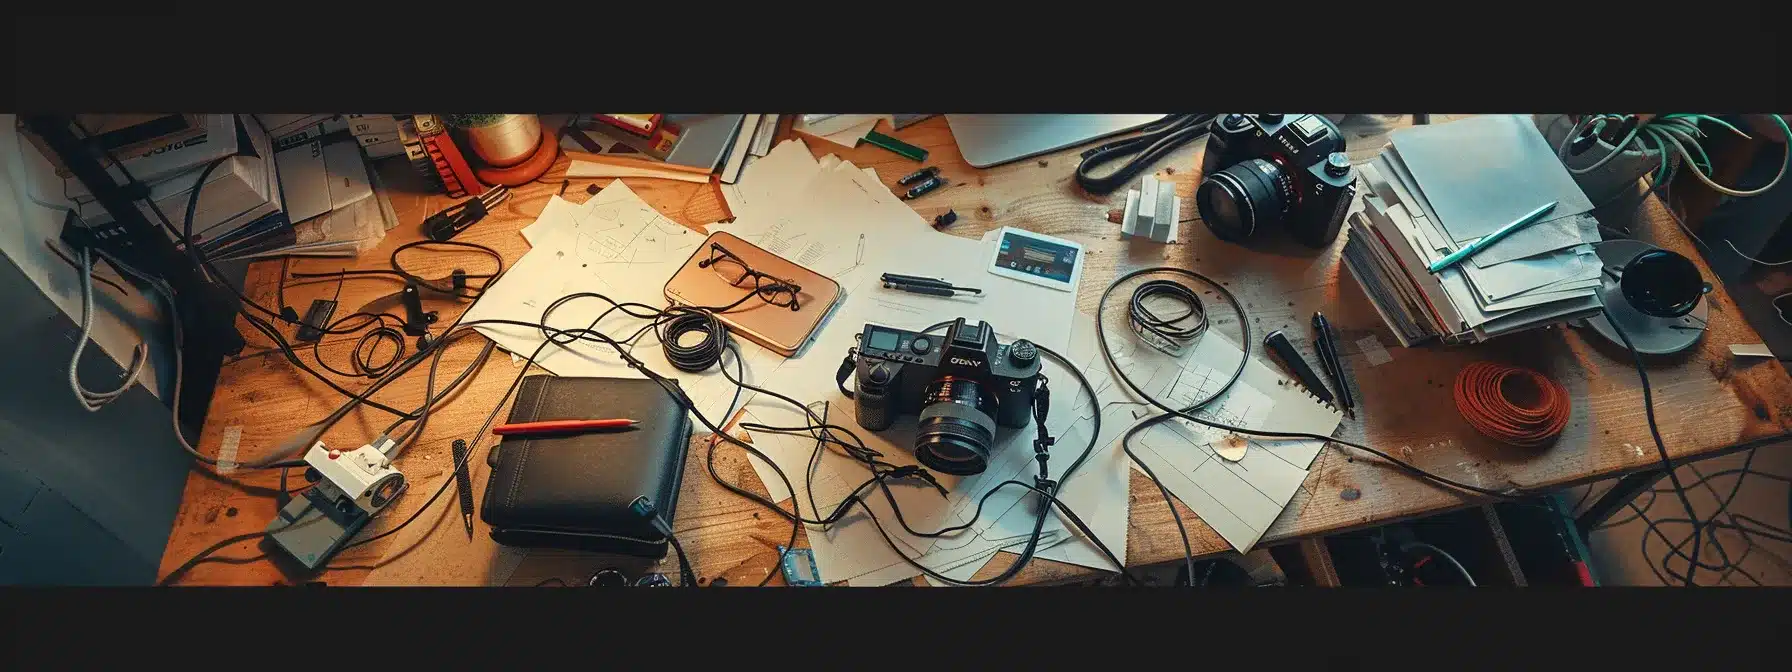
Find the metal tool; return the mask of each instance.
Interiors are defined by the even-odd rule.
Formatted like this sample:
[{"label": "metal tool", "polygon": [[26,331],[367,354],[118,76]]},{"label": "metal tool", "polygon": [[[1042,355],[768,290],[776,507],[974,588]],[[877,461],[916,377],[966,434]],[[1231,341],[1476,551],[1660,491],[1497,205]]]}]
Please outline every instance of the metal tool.
[{"label": "metal tool", "polygon": [[455,476],[457,488],[459,492],[459,506],[464,519],[467,536],[471,540],[474,534],[473,513],[473,497],[470,479],[470,466],[468,458],[469,449],[465,439],[455,439],[451,445],[451,452],[454,463],[457,467]]},{"label": "metal tool", "polygon": [[398,444],[392,439],[382,436],[373,442],[351,451],[330,450],[322,440],[314,443],[305,456],[305,479],[315,484],[281,509],[265,529],[273,543],[308,569],[319,570],[357,533],[376,515],[389,506],[409,486],[402,473],[393,467],[388,453]]},{"label": "metal tool", "polygon": [[1334,400],[1332,395],[1305,360],[1281,331],[1277,330],[1269,333],[1265,338],[1264,343],[1295,375],[1301,384],[1306,387],[1324,403],[1331,404]]}]

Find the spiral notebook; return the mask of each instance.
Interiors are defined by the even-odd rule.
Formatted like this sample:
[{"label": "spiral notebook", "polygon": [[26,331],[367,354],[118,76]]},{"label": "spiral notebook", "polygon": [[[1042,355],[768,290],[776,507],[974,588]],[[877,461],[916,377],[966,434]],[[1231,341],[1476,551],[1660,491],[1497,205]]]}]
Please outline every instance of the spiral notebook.
[{"label": "spiral notebook", "polygon": [[[1316,440],[1279,440],[1260,437],[1232,438],[1231,433],[1176,418],[1159,423],[1139,434],[1133,445],[1136,456],[1157,475],[1163,485],[1241,553],[1251,551],[1300,489],[1324,443]],[[1318,400],[1302,386],[1262,362],[1263,350],[1254,347],[1251,359],[1235,384],[1196,416],[1241,428],[1273,428],[1278,431],[1330,435],[1342,420],[1340,411]],[[1174,407],[1184,407],[1206,397],[1226,382],[1243,353],[1231,339],[1211,331],[1203,335],[1193,351],[1178,359],[1125,338],[1116,343],[1114,363],[1151,395]]]}]

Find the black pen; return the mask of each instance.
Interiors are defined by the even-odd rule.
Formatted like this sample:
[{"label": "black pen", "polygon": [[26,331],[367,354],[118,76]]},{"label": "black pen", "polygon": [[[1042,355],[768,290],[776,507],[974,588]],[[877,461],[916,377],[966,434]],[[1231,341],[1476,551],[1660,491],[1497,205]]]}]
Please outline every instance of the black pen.
[{"label": "black pen", "polygon": [[451,455],[454,460],[454,464],[458,466],[455,476],[456,483],[459,490],[459,503],[469,541],[473,538],[474,533],[473,514],[473,495],[471,490],[470,473],[471,465],[467,463],[469,450],[467,443],[461,439],[456,439],[451,444]]},{"label": "black pen", "polygon": [[1342,360],[1335,333],[1322,313],[1316,311],[1312,319],[1316,346],[1319,350],[1322,364],[1335,387],[1341,408],[1350,416],[1354,418],[1354,404],[1343,369]]},{"label": "black pen", "polygon": [[903,282],[913,284],[948,285],[951,284],[942,279],[885,272],[880,278],[885,281],[898,282]]},{"label": "black pen", "polygon": [[891,273],[884,273],[881,277],[882,281],[886,283],[938,288],[980,294],[982,290],[975,288],[959,287],[942,279],[930,278]]},{"label": "black pen", "polygon": [[920,294],[945,297],[951,297],[955,295],[955,288],[921,284],[916,284],[888,281],[884,281],[883,286],[888,289]]}]

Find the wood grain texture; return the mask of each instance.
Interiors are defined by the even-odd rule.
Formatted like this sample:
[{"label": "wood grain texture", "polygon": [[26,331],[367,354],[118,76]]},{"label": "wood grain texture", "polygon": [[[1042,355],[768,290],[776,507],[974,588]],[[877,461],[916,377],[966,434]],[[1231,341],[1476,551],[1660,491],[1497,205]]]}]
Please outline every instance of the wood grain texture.
[{"label": "wood grain texture", "polygon": [[[927,150],[950,186],[911,202],[926,221],[952,208],[961,216],[948,232],[974,238],[1000,225],[1020,227],[1081,241],[1089,252],[1078,308],[1093,314],[1101,292],[1118,274],[1159,264],[1192,268],[1222,281],[1247,306],[1255,338],[1280,327],[1304,350],[1312,349],[1307,325],[1313,311],[1322,309],[1341,333],[1342,356],[1359,403],[1357,418],[1345,420],[1338,435],[1376,447],[1440,475],[1486,486],[1561,487],[1657,466],[1659,461],[1644,421],[1641,390],[1628,353],[1578,329],[1556,328],[1514,335],[1479,346],[1400,348],[1352,279],[1339,277],[1342,240],[1317,253],[1276,236],[1247,247],[1220,242],[1195,218],[1194,192],[1202,142],[1187,145],[1156,165],[1157,177],[1174,182],[1186,205],[1179,240],[1171,246],[1122,239],[1111,215],[1124,204],[1124,190],[1103,197],[1082,193],[1070,178],[1078,157],[1070,150],[979,171],[963,163],[944,118],[935,118],[890,134]],[[1792,433],[1792,381],[1778,361],[1732,362],[1727,345],[1760,341],[1720,286],[1711,295],[1711,329],[1698,346],[1680,355],[1647,358],[1660,428],[1673,459],[1690,460],[1754,446],[1788,443]],[[553,577],[576,584],[601,567],[641,568],[622,559],[579,553],[535,551],[508,563],[480,523],[473,542],[466,539],[452,493],[446,493],[401,533],[343,553],[322,579],[333,584],[532,585]],[[1333,446],[1322,452],[1304,486],[1264,538],[1266,544],[1353,529],[1470,506],[1479,501],[1430,486],[1354,450]],[[786,521],[717,485],[704,468],[704,443],[694,443],[674,524],[700,576],[737,585],[758,583],[792,532]],[[226,427],[242,427],[241,457],[252,459],[343,401],[275,353],[250,354],[224,368],[199,450],[215,453]],[[1454,410],[1448,387],[1460,367],[1482,359],[1535,368],[1563,383],[1575,405],[1569,426],[1555,446],[1535,451],[1504,446],[1476,434]],[[449,472],[449,442],[478,428],[518,371],[500,350],[459,394],[439,406],[401,463],[413,489],[373,526],[389,530],[426,503]],[[262,528],[275,510],[265,493],[195,469],[162,562],[165,573],[220,539]],[[531,222],[561,186],[565,157],[545,178],[514,190],[515,196],[457,238],[492,246],[512,262],[528,250],[517,229]],[[402,161],[385,164],[403,224],[377,249],[352,260],[294,260],[293,271],[388,267],[391,250],[418,237],[417,223],[452,200],[420,192]],[[1129,563],[1140,565],[1180,560],[1183,545],[1158,488],[1134,471],[1131,477],[1131,525],[1127,541]],[[725,216],[711,185],[625,177],[628,186],[666,216],[691,227]],[[202,564],[185,577],[185,584],[264,584],[296,581],[266,561]],[[816,156],[832,153],[876,171],[887,186],[922,165],[869,145],[850,149],[809,139]],[[1405,125],[1405,116],[1364,115],[1345,120],[1352,159],[1361,162],[1378,153],[1389,130]],[[1639,236],[1698,259],[1661,204],[1649,198],[1632,225]],[[389,424],[390,415],[359,408],[324,438],[333,445],[362,443]],[[716,450],[716,474],[763,495],[765,491],[739,449]],[[1037,560],[1015,582],[1054,583],[1088,578],[1093,570]],[[365,279],[342,283],[343,312],[400,288],[396,281]],[[1231,550],[1215,532],[1177,501],[1198,557]],[[400,407],[415,407],[423,397],[424,373],[414,371],[373,398]],[[251,267],[250,295],[272,307],[282,263],[266,260]],[[444,382],[474,358],[484,340],[474,335],[452,345],[438,378]],[[416,273],[432,277],[484,262],[471,256],[418,256]],[[337,290],[334,281],[287,286],[286,301],[298,309]],[[343,369],[357,334],[326,337],[317,354]],[[1394,359],[1375,367],[1358,342],[1373,337]],[[276,486],[277,473],[230,474],[257,489]],[[445,325],[465,307],[452,301],[428,301]],[[586,185],[609,180],[571,180],[565,197],[582,202]],[[475,455],[475,488],[485,486],[484,441]],[[252,351],[269,347],[268,339],[244,326]],[[218,555],[252,557],[253,543],[245,542]],[[997,574],[1014,556],[1003,553],[980,576]],[[1237,324],[1214,327],[1237,340]],[[343,386],[359,391],[367,381],[345,380]],[[1362,493],[1348,502],[1340,494],[1349,487]]]}]

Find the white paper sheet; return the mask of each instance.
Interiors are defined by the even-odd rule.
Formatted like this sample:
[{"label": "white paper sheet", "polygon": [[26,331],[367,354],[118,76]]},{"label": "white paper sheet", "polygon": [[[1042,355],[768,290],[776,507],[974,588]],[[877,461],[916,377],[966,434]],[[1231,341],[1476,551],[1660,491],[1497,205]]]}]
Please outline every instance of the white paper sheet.
[{"label": "white paper sheet", "polygon": [[[618,180],[585,203],[576,206],[555,197],[524,234],[533,247],[475,302],[464,319],[469,322],[498,319],[538,324],[549,305],[562,296],[591,291],[621,302],[634,302],[656,307],[665,306],[662,285],[702,242],[703,235],[666,219]],[[610,345],[588,341],[542,347],[544,337],[538,328],[490,323],[475,327],[505,350],[534,358],[538,365],[560,376],[641,377]],[[651,329],[636,341],[630,353],[660,374],[677,379],[705,417],[718,425],[724,423],[736,389],[718,370],[690,374],[668,366]],[[612,309],[610,303],[594,297],[568,300],[548,319],[548,325],[564,329],[590,327],[620,340],[635,334],[645,322]],[[780,357],[752,343],[740,341],[740,350],[748,382],[754,382],[776,367]],[[734,370],[731,356],[724,360]]]},{"label": "white paper sheet", "polygon": [[[1241,553],[1251,550],[1299,489],[1323,442],[1307,440],[1276,440],[1247,436],[1248,450],[1238,463],[1219,458],[1211,446],[1229,433],[1179,419],[1160,423],[1139,434],[1133,450],[1172,492]],[[1276,430],[1329,435],[1342,419],[1338,411],[1317,401],[1305,391],[1253,358],[1236,384],[1227,393],[1197,413],[1201,417],[1238,427],[1264,427],[1273,411]],[[1116,344],[1116,361],[1143,389],[1173,406],[1184,406],[1208,395],[1225,381],[1243,353],[1218,332],[1204,334],[1194,351],[1180,360],[1125,340]]]}]

